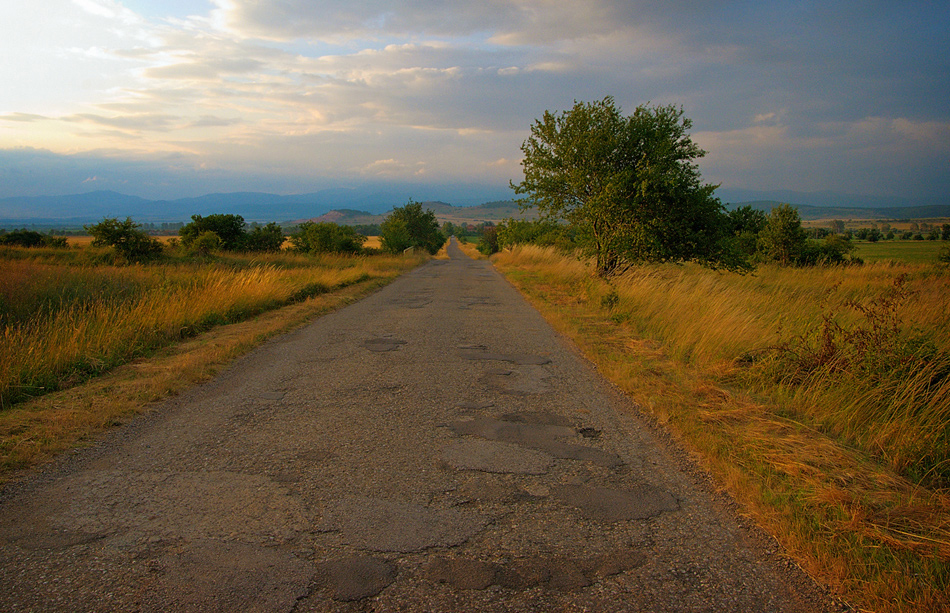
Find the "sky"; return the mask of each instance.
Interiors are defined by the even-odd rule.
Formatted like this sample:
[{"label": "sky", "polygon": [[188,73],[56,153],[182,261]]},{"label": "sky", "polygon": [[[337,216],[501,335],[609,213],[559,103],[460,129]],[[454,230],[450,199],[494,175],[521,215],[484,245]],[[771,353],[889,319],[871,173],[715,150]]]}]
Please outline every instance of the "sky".
[{"label": "sky", "polygon": [[708,153],[700,162],[703,179],[727,189],[821,191],[874,196],[945,197],[950,189],[950,1],[880,1],[552,0],[131,0],[0,0],[0,196],[72,194],[104,189],[149,198],[181,198],[214,192],[257,191],[290,194],[361,185],[460,186],[511,195],[507,182],[521,180],[521,145],[541,114],[610,95],[628,113],[641,104],[677,105],[693,123],[691,136]]}]

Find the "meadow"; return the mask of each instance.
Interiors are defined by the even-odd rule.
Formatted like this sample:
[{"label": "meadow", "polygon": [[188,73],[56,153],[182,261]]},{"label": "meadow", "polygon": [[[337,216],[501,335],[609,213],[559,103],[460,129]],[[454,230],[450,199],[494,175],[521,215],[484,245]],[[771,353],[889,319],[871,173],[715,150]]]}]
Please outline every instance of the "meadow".
[{"label": "meadow", "polygon": [[936,241],[893,240],[875,242],[855,241],[855,256],[869,263],[888,261],[917,264],[931,263],[935,261],[941,248],[947,247],[947,241]]},{"label": "meadow", "polygon": [[[151,264],[117,264],[111,250],[88,247],[59,249],[1,247],[0,252],[0,472],[27,467],[89,435],[188,383],[172,372],[156,372],[155,390],[114,406],[109,401],[116,391],[94,393],[77,402],[70,393],[127,366],[140,367],[158,355],[187,345],[209,365],[235,357],[269,335],[286,330],[312,316],[380,286],[423,261],[421,257],[377,255],[372,256],[220,253],[211,257],[168,256]],[[212,371],[179,354],[177,367],[170,362],[164,369],[195,369],[197,380]],[[208,341],[217,334],[227,341]],[[226,348],[203,347],[209,342]]]},{"label": "meadow", "polygon": [[764,266],[747,275],[711,271],[694,265],[645,266],[606,281],[593,276],[588,262],[549,248],[522,246],[491,256],[494,263],[559,330],[573,339],[602,372],[637,402],[643,413],[669,430],[761,526],[775,536],[794,562],[864,611],[950,611],[950,294],[950,271],[930,258],[926,263],[899,261],[894,255],[860,266],[803,268]]}]

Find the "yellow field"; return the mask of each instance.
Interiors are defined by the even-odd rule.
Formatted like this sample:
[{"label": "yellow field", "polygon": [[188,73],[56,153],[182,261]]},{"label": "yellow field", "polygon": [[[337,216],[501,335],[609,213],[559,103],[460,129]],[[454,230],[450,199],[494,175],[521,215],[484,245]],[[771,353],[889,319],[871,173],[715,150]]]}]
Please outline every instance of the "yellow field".
[{"label": "yellow field", "polygon": [[[93,236],[69,236],[67,239],[67,244],[71,247],[85,247],[90,246],[93,240]],[[180,238],[176,235],[170,235],[168,236],[154,236],[155,239],[167,244],[168,242]]]},{"label": "yellow field", "polygon": [[[71,236],[67,238],[67,244],[71,247],[83,247],[91,245],[93,238],[92,236]],[[381,248],[381,241],[379,236],[369,236],[363,246],[367,248]],[[159,236],[153,237],[166,244],[170,241],[178,239],[178,235],[172,235],[168,236]],[[284,244],[285,248],[290,246],[289,238]]]}]

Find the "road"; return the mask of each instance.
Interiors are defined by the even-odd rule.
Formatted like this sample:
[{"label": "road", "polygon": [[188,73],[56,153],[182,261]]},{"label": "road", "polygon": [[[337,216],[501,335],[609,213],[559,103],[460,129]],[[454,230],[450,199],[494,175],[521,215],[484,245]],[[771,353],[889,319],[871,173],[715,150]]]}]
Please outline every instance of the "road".
[{"label": "road", "polygon": [[468,259],[453,243],[449,260],[433,260],[364,300],[260,347],[210,382],[155,406],[147,415],[0,493],[0,611],[824,611],[830,608],[809,581],[770,550],[769,542],[737,521],[734,510],[665,438],[637,419],[636,407],[603,380],[487,262]]}]

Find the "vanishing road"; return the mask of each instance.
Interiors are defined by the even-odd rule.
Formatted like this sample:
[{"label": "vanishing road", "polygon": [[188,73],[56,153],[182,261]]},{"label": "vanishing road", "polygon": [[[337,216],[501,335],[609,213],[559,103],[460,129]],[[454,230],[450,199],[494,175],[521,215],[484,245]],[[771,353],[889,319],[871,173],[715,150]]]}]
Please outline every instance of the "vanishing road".
[{"label": "vanishing road", "polygon": [[584,611],[715,612],[826,611],[829,607],[809,581],[769,549],[769,542],[740,525],[727,501],[716,495],[686,460],[636,417],[636,408],[612,388],[485,262],[469,260],[452,244],[449,261],[434,260],[360,302],[260,347],[209,383],[155,406],[154,411],[0,493],[0,611]]}]

